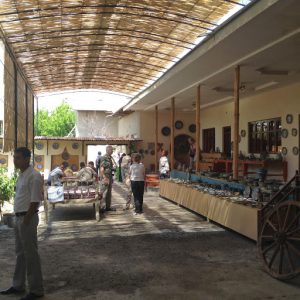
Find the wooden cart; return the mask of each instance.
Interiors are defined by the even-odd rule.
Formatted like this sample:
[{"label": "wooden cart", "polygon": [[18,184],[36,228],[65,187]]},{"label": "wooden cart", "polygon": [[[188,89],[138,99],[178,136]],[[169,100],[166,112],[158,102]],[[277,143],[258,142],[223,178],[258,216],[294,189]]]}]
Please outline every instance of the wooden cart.
[{"label": "wooden cart", "polygon": [[90,182],[86,181],[81,181],[75,178],[67,178],[63,180],[63,187],[61,187],[63,191],[63,197],[56,201],[52,201],[48,199],[48,194],[49,188],[55,188],[53,187],[49,187],[45,186],[45,191],[44,195],[45,199],[44,204],[45,206],[46,222],[48,222],[49,210],[49,205],[54,209],[57,204],[93,204],[95,212],[95,217],[97,221],[100,221],[102,217],[100,206],[100,202],[102,197],[99,192],[99,183],[95,181]]},{"label": "wooden cart", "polygon": [[259,252],[263,260],[266,269],[269,274],[276,279],[285,280],[290,279],[296,276],[300,273],[300,177],[298,171],[295,176],[279,191],[275,194],[267,205],[261,210],[259,220],[259,229],[258,244]]}]

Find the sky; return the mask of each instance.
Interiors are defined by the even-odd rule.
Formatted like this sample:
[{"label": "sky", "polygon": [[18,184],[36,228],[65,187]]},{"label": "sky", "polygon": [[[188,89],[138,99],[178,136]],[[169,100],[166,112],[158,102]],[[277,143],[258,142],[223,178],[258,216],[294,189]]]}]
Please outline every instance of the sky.
[{"label": "sky", "polygon": [[130,97],[122,94],[107,92],[96,90],[76,90],[72,91],[69,91],[52,93],[38,94],[38,107],[39,109],[43,108],[51,111],[61,104],[62,100],[66,102],[75,110],[99,110],[110,111],[115,112],[129,102]]},{"label": "sky", "polygon": [[[76,90],[72,91],[64,91],[52,93],[38,94],[38,108],[48,109],[48,111],[52,111],[64,101],[68,103],[74,110],[95,110],[110,111],[114,113],[120,109],[128,103],[131,99],[128,95],[96,90]],[[234,5],[236,6],[218,21],[218,26],[224,22],[241,9],[243,7],[240,5]],[[190,51],[184,51],[177,57],[176,61],[178,61]],[[195,42],[198,46],[206,37],[199,37]],[[252,1],[250,0],[240,0],[239,3],[246,5]],[[157,78],[149,82],[141,89],[144,89],[151,85]],[[172,67],[176,62],[167,66],[167,69]],[[161,72],[158,75],[159,77],[165,74]]]}]

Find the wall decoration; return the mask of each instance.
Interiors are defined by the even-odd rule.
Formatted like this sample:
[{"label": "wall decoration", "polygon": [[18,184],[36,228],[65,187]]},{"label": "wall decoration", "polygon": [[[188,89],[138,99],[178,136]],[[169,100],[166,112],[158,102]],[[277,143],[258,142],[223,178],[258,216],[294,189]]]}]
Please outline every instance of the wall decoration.
[{"label": "wall decoration", "polygon": [[155,150],[151,150],[150,153],[152,155],[156,154],[155,153]]},{"label": "wall decoration", "polygon": [[175,123],[175,128],[178,129],[182,129],[183,127],[183,122],[181,120],[177,120]]},{"label": "wall decoration", "polygon": [[52,148],[56,150],[60,148],[58,147],[60,146],[58,142],[54,142],[56,143],[53,143]]},{"label": "wall decoration", "polygon": [[0,158],[0,165],[6,165],[7,164],[7,160],[4,158]]},{"label": "wall decoration", "polygon": [[44,144],[42,143],[37,142],[35,145],[36,149],[38,150],[42,150],[44,146]]},{"label": "wall decoration", "polygon": [[63,160],[69,160],[70,156],[71,155],[67,152],[63,152],[61,156]]},{"label": "wall decoration", "polygon": [[293,154],[297,156],[299,154],[299,150],[298,147],[294,146],[292,150]]},{"label": "wall decoration", "polygon": [[286,147],[282,147],[282,155],[286,156],[288,152],[288,151]]},{"label": "wall decoration", "polygon": [[43,165],[41,164],[37,164],[36,167],[38,170],[42,170],[43,169]]},{"label": "wall decoration", "polygon": [[292,136],[297,136],[297,134],[298,132],[296,128],[292,128],[292,131],[291,132]]},{"label": "wall decoration", "polygon": [[142,149],[141,149],[137,152],[139,152],[139,154],[143,155],[144,154],[144,150]]},{"label": "wall decoration", "polygon": [[145,149],[144,154],[147,155],[148,153],[148,149]]},{"label": "wall decoration", "polygon": [[161,133],[165,136],[169,136],[171,132],[171,129],[168,127],[166,126],[162,128]]},{"label": "wall decoration", "polygon": [[149,152],[150,150],[154,150],[155,148],[155,143],[148,143],[148,148]]},{"label": "wall decoration", "polygon": [[74,172],[78,171],[78,166],[76,164],[72,164],[71,167],[72,171]]},{"label": "wall decoration", "polygon": [[72,149],[77,150],[79,147],[79,143],[74,142],[73,144],[72,142]]},{"label": "wall decoration", "polygon": [[195,133],[196,131],[196,125],[195,124],[191,124],[190,126],[189,124],[189,130],[191,133]]},{"label": "wall decoration", "polygon": [[287,138],[288,136],[288,130],[286,129],[282,129],[281,134],[281,135],[283,138]]},{"label": "wall decoration", "polygon": [[157,151],[160,152],[163,150],[163,143],[158,143],[157,146]]},{"label": "wall decoration", "polygon": [[246,130],[241,130],[241,137],[245,137],[246,135]]},{"label": "wall decoration", "polygon": [[287,114],[286,116],[286,120],[287,124],[291,124],[293,121],[293,115],[291,114]]},{"label": "wall decoration", "polygon": [[34,158],[35,162],[39,163],[42,162],[43,158],[42,156],[38,155],[37,154]]}]

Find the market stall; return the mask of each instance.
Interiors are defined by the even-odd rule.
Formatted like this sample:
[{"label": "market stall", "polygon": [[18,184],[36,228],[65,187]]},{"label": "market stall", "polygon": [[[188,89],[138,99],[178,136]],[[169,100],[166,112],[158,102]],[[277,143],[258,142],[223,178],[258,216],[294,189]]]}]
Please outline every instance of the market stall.
[{"label": "market stall", "polygon": [[258,214],[261,209],[252,200],[246,201],[239,197],[233,193],[226,193],[223,191],[214,194],[208,189],[199,190],[199,184],[194,184],[186,183],[180,180],[162,180],[160,183],[160,196],[176,203],[195,212],[200,214],[208,219],[237,232],[253,240],[257,241]]}]

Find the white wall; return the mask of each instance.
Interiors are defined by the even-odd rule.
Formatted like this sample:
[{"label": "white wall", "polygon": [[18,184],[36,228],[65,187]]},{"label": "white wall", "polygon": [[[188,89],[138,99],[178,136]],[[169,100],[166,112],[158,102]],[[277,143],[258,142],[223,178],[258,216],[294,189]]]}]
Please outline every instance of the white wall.
[{"label": "white wall", "polygon": [[114,137],[118,136],[118,117],[108,117],[108,115],[103,112],[99,111],[77,111],[76,126],[76,136],[81,137],[93,137],[97,136],[110,137]]},{"label": "white wall", "polygon": [[140,116],[140,112],[133,112],[133,113],[124,117],[120,119],[119,118],[118,127],[118,133],[119,137],[126,138],[131,138],[135,137],[137,138],[141,138],[141,133],[140,129],[141,123]]}]

